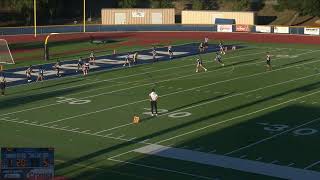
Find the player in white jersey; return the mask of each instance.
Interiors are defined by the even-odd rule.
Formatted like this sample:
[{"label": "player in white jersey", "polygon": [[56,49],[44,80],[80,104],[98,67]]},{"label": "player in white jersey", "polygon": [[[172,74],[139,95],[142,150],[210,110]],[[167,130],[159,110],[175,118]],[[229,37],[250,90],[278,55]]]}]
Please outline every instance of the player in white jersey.
[{"label": "player in white jersey", "polygon": [[90,64],[88,61],[83,64],[83,69],[82,67],[83,71],[83,75],[85,76],[88,75],[89,70],[90,66]]},{"label": "player in white jersey", "polygon": [[130,57],[130,53],[128,53],[125,58],[125,61],[123,65],[124,67],[128,64],[129,67],[131,67],[131,65],[130,60],[131,62]]},{"label": "player in white jersey", "polygon": [[207,70],[203,65],[202,59],[201,58],[197,58],[196,63],[197,63],[196,68],[196,72],[199,72],[200,69],[203,69],[206,73]]},{"label": "player in white jersey", "polygon": [[157,101],[159,96],[157,95],[154,89],[152,89],[151,93],[149,95],[150,102],[151,108],[151,114],[152,116],[156,115],[156,116],[158,115],[157,106]]},{"label": "player in white jersey", "polygon": [[95,59],[96,59],[93,51],[91,51],[89,58],[89,62],[94,65],[95,65]]},{"label": "player in white jersey", "polygon": [[154,61],[158,60],[156,58],[157,53],[155,47],[152,48],[152,53],[153,61]]},{"label": "player in white jersey", "polygon": [[271,60],[271,56],[268,51],[266,57],[266,62],[267,70],[271,71],[272,69]]},{"label": "player in white jersey", "polygon": [[170,57],[171,60],[173,57],[173,53],[172,46],[170,44],[168,47],[168,53]]}]

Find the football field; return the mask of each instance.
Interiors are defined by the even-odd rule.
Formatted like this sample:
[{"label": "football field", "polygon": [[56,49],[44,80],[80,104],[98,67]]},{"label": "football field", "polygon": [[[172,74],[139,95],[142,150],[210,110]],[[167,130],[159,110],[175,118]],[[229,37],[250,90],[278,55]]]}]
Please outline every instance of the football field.
[{"label": "football field", "polygon": [[[86,77],[75,76],[7,88],[7,96],[0,97],[0,143],[2,147],[55,147],[56,175],[73,179],[209,179],[224,180],[235,179],[240,180],[257,179],[261,180],[278,179],[320,179],[320,108],[320,50],[313,48],[306,49],[301,46],[287,48],[274,45],[259,46],[255,44],[247,44],[243,48],[228,52],[223,57],[224,67],[214,61],[215,53],[202,54],[207,72],[195,72],[196,55],[160,62],[140,65],[109,71],[95,72]],[[159,95],[158,107],[159,115],[155,117],[150,116],[150,104],[148,95],[153,87]],[[273,55],[272,59],[273,71],[267,71],[265,60],[267,50]],[[141,118],[140,124],[133,124],[132,119],[135,114]]]}]

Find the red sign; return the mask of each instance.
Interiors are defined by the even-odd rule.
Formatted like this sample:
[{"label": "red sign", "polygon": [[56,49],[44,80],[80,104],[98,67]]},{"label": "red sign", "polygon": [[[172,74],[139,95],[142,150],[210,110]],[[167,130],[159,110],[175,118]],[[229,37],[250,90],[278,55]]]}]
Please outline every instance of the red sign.
[{"label": "red sign", "polygon": [[249,32],[250,30],[250,29],[249,25],[236,25],[236,31],[239,32]]}]

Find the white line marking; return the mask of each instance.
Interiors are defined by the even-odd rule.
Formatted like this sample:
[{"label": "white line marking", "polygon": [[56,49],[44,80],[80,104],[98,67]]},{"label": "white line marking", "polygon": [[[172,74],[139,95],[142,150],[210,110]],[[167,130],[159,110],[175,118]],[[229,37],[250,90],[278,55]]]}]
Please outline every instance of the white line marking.
[{"label": "white line marking", "polygon": [[80,129],[78,128],[75,128],[73,129],[70,130],[73,131]]},{"label": "white line marking", "polygon": [[82,131],[82,133],[85,133],[91,131],[89,130],[86,130]]},{"label": "white line marking", "polygon": [[294,165],[296,163],[291,163],[287,165],[289,167]]},{"label": "white line marking", "polygon": [[209,151],[209,153],[213,153],[217,151],[217,150],[214,149],[214,150]]},{"label": "white line marking", "polygon": [[120,138],[125,137],[125,135],[122,135],[117,138]]},{"label": "white line marking", "polygon": [[168,147],[160,145],[149,145],[133,150],[135,152],[144,154],[157,156],[167,158],[198,163],[211,166],[216,166],[228,169],[230,169],[257,174],[264,175],[286,179],[299,180],[305,179],[310,180],[319,180],[320,176],[320,172],[283,166],[256,161],[248,160],[237,158],[220,155],[201,152],[183,149],[177,148]]},{"label": "white line marking", "polygon": [[[320,120],[320,117],[317,118],[312,120],[305,123],[299,125],[290,129],[283,131],[279,133],[263,139],[258,141],[242,147],[240,148],[227,153],[224,155],[229,155],[233,153],[241,151],[241,150],[246,149],[253,146],[257,145],[266,141],[274,138],[286,133],[294,130],[307,125],[315,122]],[[305,97],[319,93],[320,91],[316,91],[316,92],[309,94],[305,95],[304,97]],[[279,103],[282,104],[287,104],[285,103],[290,102],[293,100],[290,100],[283,103]],[[297,97],[296,99],[298,99]]]},{"label": "white line marking", "polygon": [[[165,142],[176,138],[191,134],[208,128],[221,124],[229,122],[233,120],[248,116],[270,109],[286,104],[287,104],[295,100],[301,99],[307,97],[320,93],[320,91],[315,91],[317,92],[310,93],[306,95],[301,96],[294,99],[289,100],[287,101],[263,108],[259,110],[254,111],[246,114],[241,115],[228,119],[218,122],[205,126],[201,128],[199,128],[195,130],[175,136],[172,137],[167,139],[162,140],[156,143],[157,144]],[[320,118],[318,118],[303,125],[309,124],[315,121],[320,119]],[[296,128],[298,128],[297,126]]]},{"label": "white line marking", "polygon": [[255,160],[259,161],[263,159],[262,157],[259,157]]},{"label": "white line marking", "polygon": [[[172,95],[177,94],[184,92],[190,91],[201,88],[211,86],[213,85],[222,83],[236,80],[244,78],[252,77],[265,74],[267,73],[274,72],[293,67],[294,66],[288,66],[290,67],[286,67],[271,71],[268,71],[260,73],[238,77],[231,79],[225,80],[207,84],[205,85],[199,86],[192,88],[186,89],[181,91],[177,91],[160,96],[160,97],[164,97]],[[149,101],[149,99],[144,99],[142,100],[141,100],[129,103],[111,107],[90,112],[77,115],[61,119],[44,123],[41,125],[45,125],[63,121],[76,118],[79,117],[86,116],[106,111],[131,105],[147,101]],[[134,123],[128,123],[120,126],[126,126]],[[318,74],[319,73],[308,76],[309,77],[310,77],[318,75]],[[291,81],[284,81],[286,82],[281,82],[281,84],[284,84]],[[245,93],[238,93],[241,94],[247,94]],[[302,79],[305,78],[304,76]],[[300,79],[302,78],[297,78]],[[273,86],[275,85],[270,85]],[[262,88],[257,88],[260,89]]]},{"label": "white line marking", "polygon": [[[111,81],[119,79],[131,77],[146,74],[150,73],[149,72],[145,72],[143,73],[136,74],[125,76],[119,77],[111,79],[94,82],[86,83],[78,85],[72,86],[68,86],[68,87],[55,90],[54,91],[66,90],[71,88],[85,86],[98,83]],[[56,105],[63,104],[61,103],[55,103],[46,105],[42,106],[39,106],[22,110],[4,114],[2,116],[14,114],[28,111],[37,109],[44,108]],[[126,88],[115,91],[110,91],[112,92],[98,94],[91,96],[85,97],[84,99],[88,98],[112,93],[117,92],[123,91],[134,88],[143,86],[147,86],[154,83],[147,83],[142,85],[136,86],[134,86],[130,88]],[[162,71],[166,70],[179,68],[187,66],[194,66],[194,64],[190,64],[186,65],[177,67],[174,67],[163,69],[152,71],[155,72]],[[177,78],[167,79],[169,80],[154,82],[157,83],[169,81],[176,79],[180,79],[185,77],[194,76],[194,74],[183,76],[181,76]],[[253,55],[258,54],[263,54],[261,53],[253,53],[251,54],[243,55],[226,58],[227,59],[237,58],[237,57]],[[247,64],[239,65],[239,67],[242,66],[246,66],[251,65],[251,63],[249,63]],[[47,91],[38,94],[45,94],[43,93],[53,92],[53,91]],[[218,69],[218,70],[212,71],[210,72],[214,72],[224,70],[222,69]],[[252,64],[257,64],[258,63],[254,63]],[[82,91],[83,93],[86,91]],[[260,61],[258,64],[261,63]],[[83,99],[81,98],[80,98],[78,99]]]},{"label": "white line marking", "polygon": [[102,130],[100,131],[99,131],[93,134],[99,134],[108,130]]},{"label": "white line marking", "polygon": [[162,171],[170,172],[180,174],[194,177],[204,179],[208,179],[213,180],[211,179],[213,178],[204,176],[192,174],[179,171],[163,168],[152,166],[141,164],[129,162],[115,159],[111,158],[108,158],[108,160],[117,162],[121,162],[121,163],[133,165],[142,167],[147,168],[154,169]]},{"label": "white line marking", "polygon": [[247,157],[247,155],[243,155],[239,157],[242,159],[244,158]]},{"label": "white line marking", "polygon": [[270,163],[273,164],[280,162],[277,160],[275,160]]},{"label": "white line marking", "polygon": [[319,164],[320,164],[320,161],[316,161],[318,162],[315,162],[311,164],[304,168],[305,169],[309,169]]},{"label": "white line marking", "polygon": [[132,140],[137,139],[137,137],[132,137],[134,138],[130,138],[129,141],[134,141]]}]

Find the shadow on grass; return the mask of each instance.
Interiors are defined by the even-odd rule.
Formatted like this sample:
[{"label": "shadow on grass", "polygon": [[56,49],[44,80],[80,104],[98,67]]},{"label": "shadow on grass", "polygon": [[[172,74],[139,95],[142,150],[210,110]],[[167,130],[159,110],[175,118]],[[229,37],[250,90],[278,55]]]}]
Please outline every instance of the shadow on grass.
[{"label": "shadow on grass", "polygon": [[[29,104],[30,103],[34,103],[38,101],[45,100],[52,98],[61,96],[65,96],[71,93],[74,93],[85,90],[90,88],[90,86],[81,86],[77,87],[57,90],[46,92],[36,93],[38,94],[25,95],[27,94],[22,92],[20,93],[16,93],[15,95],[11,96],[9,91],[8,94],[5,98],[6,99],[0,99],[2,101],[0,104],[0,109],[3,110],[16,107],[23,105]],[[33,89],[29,90],[27,89],[24,91],[29,91],[41,89],[44,87],[40,87],[38,88]],[[68,82],[64,83],[60,83],[62,84],[66,84],[71,83],[73,82]],[[54,85],[48,85],[51,86],[56,86]]]},{"label": "shadow on grass", "polygon": [[[213,121],[215,119],[220,118],[230,113],[238,111],[239,113],[242,109],[246,109],[270,100],[288,95],[292,93],[299,92],[307,90],[312,90],[316,89],[320,82],[316,82],[311,84],[299,87],[284,91],[284,92],[269,96],[262,99],[251,101],[253,102],[246,103],[230,108],[224,110],[219,112],[211,113],[205,116],[200,117],[191,121],[187,122],[151,133],[142,137],[138,138],[133,141],[129,141],[125,142],[103,149],[91,153],[58,165],[56,166],[56,170],[60,170],[74,165],[80,163],[82,163],[94,158],[102,155],[106,155],[113,151],[119,150],[122,148],[128,147],[137,143],[143,141],[147,139],[151,139],[157,137],[170,133],[186,128],[198,125],[205,122],[212,121],[215,123],[220,121]],[[187,105],[186,105],[173,109],[177,110],[194,105],[199,105],[202,103],[209,102],[215,98],[204,100]],[[77,177],[76,179],[86,174],[84,173]],[[148,118],[143,121],[151,120],[151,118]],[[168,112],[172,112],[173,110],[171,110]],[[100,160],[104,161],[105,159]]]}]

